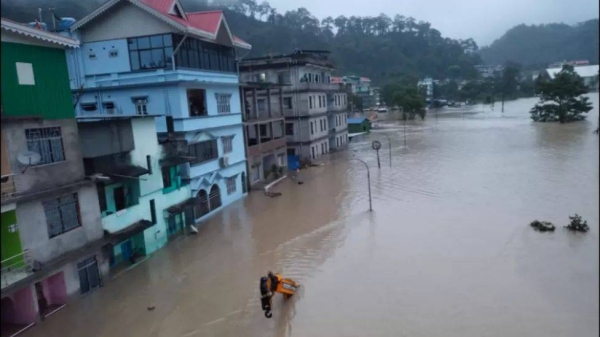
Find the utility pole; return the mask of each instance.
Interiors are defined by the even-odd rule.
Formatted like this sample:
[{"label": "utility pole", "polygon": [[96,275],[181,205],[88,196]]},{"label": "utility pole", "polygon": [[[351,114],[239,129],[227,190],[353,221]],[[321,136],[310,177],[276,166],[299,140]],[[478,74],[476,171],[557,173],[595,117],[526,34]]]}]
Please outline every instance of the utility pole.
[{"label": "utility pole", "polygon": [[391,138],[386,134],[383,135],[386,136],[388,140],[389,154],[389,161],[390,169],[392,166],[392,153]]},{"label": "utility pole", "polygon": [[368,186],[369,205],[369,211],[372,211],[372,203],[371,192],[370,175],[370,171],[368,166],[367,163],[360,159],[356,158],[352,158],[349,160],[355,160],[359,161],[364,164],[367,170]]}]

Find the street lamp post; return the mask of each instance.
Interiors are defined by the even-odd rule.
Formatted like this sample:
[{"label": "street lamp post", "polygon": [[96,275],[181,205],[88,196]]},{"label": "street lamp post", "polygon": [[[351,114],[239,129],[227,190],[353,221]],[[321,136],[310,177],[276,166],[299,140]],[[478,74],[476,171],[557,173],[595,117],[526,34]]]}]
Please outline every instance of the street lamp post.
[{"label": "street lamp post", "polygon": [[388,140],[389,154],[389,164],[391,168],[392,166],[392,153],[391,138],[386,134],[383,135],[386,136]]},{"label": "street lamp post", "polygon": [[367,170],[368,186],[369,204],[369,211],[372,211],[372,205],[371,192],[370,175],[370,171],[368,166],[367,163],[360,159],[356,158],[352,158],[349,160],[355,160],[359,161],[364,164]]}]

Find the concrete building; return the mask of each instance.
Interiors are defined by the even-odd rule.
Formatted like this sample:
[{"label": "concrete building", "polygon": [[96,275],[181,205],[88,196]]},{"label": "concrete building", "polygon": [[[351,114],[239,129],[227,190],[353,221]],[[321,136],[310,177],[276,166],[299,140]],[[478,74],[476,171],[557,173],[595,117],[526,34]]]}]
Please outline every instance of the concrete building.
[{"label": "concrete building", "polygon": [[[112,271],[116,271],[141,257],[146,256],[163,247],[170,239],[183,232],[186,223],[193,223],[191,196],[189,184],[183,184],[179,177],[180,167],[190,160],[180,156],[178,160],[158,143],[155,118],[151,116],[99,116],[88,118],[79,118],[80,139],[85,172],[96,184],[103,228],[105,232],[107,241],[106,251]],[[177,205],[190,205],[175,212]]]},{"label": "concrete building", "polygon": [[285,130],[288,155],[299,156],[303,160],[314,160],[331,151],[345,148],[348,142],[347,121],[347,114],[348,98],[343,85],[331,83],[331,72],[335,69],[329,58],[329,51],[320,51],[296,50],[290,54],[246,59],[240,63],[240,76],[244,82],[251,82],[272,83],[284,85],[282,102],[285,119]]},{"label": "concrete building", "polygon": [[256,82],[258,83],[244,83],[241,90],[245,140],[247,161],[250,187],[259,187],[268,182],[281,176],[286,172],[287,162],[286,140],[284,130],[285,122],[283,112],[283,86],[277,84]]},{"label": "concrete building", "polygon": [[424,88],[426,95],[427,99],[432,99],[433,97],[433,90],[434,83],[433,79],[428,77],[421,80],[416,85],[420,88]]},{"label": "concrete building", "polygon": [[14,336],[65,306],[70,297],[86,293],[102,285],[102,278],[108,270],[108,261],[100,251],[104,241],[96,188],[85,176],[77,124],[74,115],[64,48],[72,50],[79,47],[78,41],[2,19],[1,25],[2,63],[2,146],[1,250],[2,258],[1,283],[1,325],[2,336]]},{"label": "concrete building", "polygon": [[[78,118],[114,117],[155,116],[158,141],[177,144],[173,147],[184,153],[189,162],[179,164],[178,171],[183,184],[189,186],[194,200],[187,203],[186,219],[198,223],[219,209],[239,199],[245,194],[246,166],[239,84],[236,66],[236,48],[245,53],[252,47],[233,35],[221,11],[186,13],[178,0],[111,0],[77,22],[66,33],[81,41],[81,48],[67,53],[71,78],[71,88],[78,97],[76,111]],[[154,138],[149,138],[149,144],[135,142],[135,151],[151,157],[153,166],[160,159]],[[144,231],[146,251],[151,251],[165,242],[163,225],[156,226],[151,231],[163,240],[154,239],[154,235]],[[131,128],[140,128],[147,132],[150,128],[143,122],[131,119]],[[160,205],[155,199],[157,212],[173,206],[166,204]],[[151,185],[157,190],[162,189],[159,176]],[[139,201],[147,209],[149,203]],[[143,159],[137,166],[148,167],[143,165]],[[166,201],[178,199],[169,197]]]}]

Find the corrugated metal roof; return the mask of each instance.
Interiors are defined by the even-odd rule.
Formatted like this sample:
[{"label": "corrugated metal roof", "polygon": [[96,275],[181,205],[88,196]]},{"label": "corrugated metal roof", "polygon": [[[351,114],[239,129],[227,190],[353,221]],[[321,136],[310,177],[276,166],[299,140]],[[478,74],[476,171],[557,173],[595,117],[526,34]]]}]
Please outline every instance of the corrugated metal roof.
[{"label": "corrugated metal roof", "polygon": [[1,28],[8,31],[27,36],[48,42],[68,47],[79,47],[80,44],[79,41],[57,34],[38,29],[31,27],[3,18],[1,18]]},{"label": "corrugated metal roof", "polygon": [[360,124],[364,122],[368,118],[348,118],[347,120],[348,124]]},{"label": "corrugated metal roof", "polygon": [[[574,67],[574,70],[579,76],[584,77],[591,77],[596,76],[599,74],[600,66],[598,65],[590,65],[588,66],[578,66]],[[546,69],[546,71],[550,77],[551,78],[553,79],[557,73],[558,73],[563,69],[561,68],[548,68],[550,69]]]},{"label": "corrugated metal roof", "polygon": [[[193,35],[197,35],[211,40],[215,40],[220,25],[224,23],[233,45],[243,48],[250,49],[251,45],[239,38],[232,35],[224,17],[222,11],[195,12],[189,13],[182,12],[183,18],[170,13],[176,0],[126,0],[142,9],[185,32],[188,32]],[[74,24],[71,29],[76,30],[83,26],[93,19],[109,9],[117,3],[124,0],[110,0]]]}]

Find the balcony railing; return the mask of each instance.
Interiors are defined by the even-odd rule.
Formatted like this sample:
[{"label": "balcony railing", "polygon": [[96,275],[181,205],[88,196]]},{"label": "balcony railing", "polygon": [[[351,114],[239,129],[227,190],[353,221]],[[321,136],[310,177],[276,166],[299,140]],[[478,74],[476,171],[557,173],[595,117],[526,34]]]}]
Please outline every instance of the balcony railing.
[{"label": "balcony railing", "polygon": [[1,178],[1,200],[2,202],[7,201],[16,197],[17,196],[17,192],[15,187],[14,178],[15,174],[10,174],[6,175],[2,175]]},{"label": "balcony railing", "polygon": [[22,253],[18,254],[1,261],[1,285],[2,289],[20,280],[25,278],[33,273],[34,260],[31,258],[29,249],[22,252]]},{"label": "balcony railing", "polygon": [[341,91],[343,87],[339,84],[324,83],[320,83],[302,82],[297,85],[297,90],[316,91]]}]

